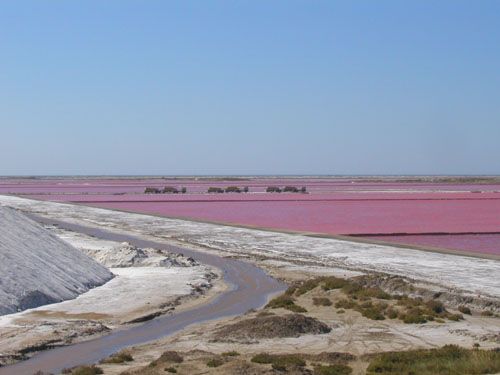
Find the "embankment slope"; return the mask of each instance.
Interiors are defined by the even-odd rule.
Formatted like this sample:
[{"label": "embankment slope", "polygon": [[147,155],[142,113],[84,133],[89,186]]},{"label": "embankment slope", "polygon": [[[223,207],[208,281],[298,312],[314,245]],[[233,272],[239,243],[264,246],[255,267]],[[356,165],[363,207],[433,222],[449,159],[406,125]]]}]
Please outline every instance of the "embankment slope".
[{"label": "embankment slope", "polygon": [[9,207],[0,206],[0,315],[7,314],[50,303],[71,299],[113,278],[113,274],[109,270],[78,250],[61,240],[21,213]]}]

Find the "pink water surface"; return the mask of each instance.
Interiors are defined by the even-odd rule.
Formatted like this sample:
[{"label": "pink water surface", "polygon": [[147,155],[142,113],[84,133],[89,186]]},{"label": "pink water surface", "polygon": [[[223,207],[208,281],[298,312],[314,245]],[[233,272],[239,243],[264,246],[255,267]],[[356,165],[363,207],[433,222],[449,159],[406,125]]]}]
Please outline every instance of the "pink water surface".
[{"label": "pink water surface", "polygon": [[392,200],[386,201],[352,200],[350,201],[237,201],[153,202],[92,202],[93,206],[122,209],[190,218],[197,218],[223,222],[237,223],[268,227],[335,234],[426,233],[442,232],[449,233],[478,232],[500,232],[500,200],[444,201]]},{"label": "pink water surface", "polygon": [[389,192],[375,193],[345,192],[337,193],[315,193],[311,194],[291,193],[278,193],[220,194],[194,193],[184,194],[144,194],[140,193],[134,194],[119,193],[101,194],[33,194],[27,195],[27,197],[38,199],[46,199],[79,203],[133,202],[192,202],[205,201],[209,202],[246,201],[329,201],[356,200],[473,200],[500,200],[500,193],[483,193],[479,194],[467,192],[449,193],[399,193]]},{"label": "pink water surface", "polygon": [[397,236],[384,236],[364,237],[384,241],[407,244],[412,244],[462,250],[484,253],[500,255],[500,234],[475,234],[471,235],[419,235]]},{"label": "pink water surface", "polygon": [[[341,178],[296,180],[292,179],[262,179],[247,181],[214,181],[139,179],[0,179],[0,193],[28,194],[27,197],[71,202],[109,208],[121,209],[172,216],[275,228],[334,234],[420,234],[415,236],[376,238],[385,240],[500,254],[499,234],[470,235],[426,236],[421,234],[436,233],[500,233],[500,189],[500,185],[448,184],[416,183],[352,183]],[[203,194],[209,186],[227,187],[232,185],[249,186],[251,194]],[[270,185],[279,186],[306,186],[309,194],[264,194],[265,187]],[[161,187],[165,186],[186,187],[189,194],[142,194],[146,186]]]},{"label": "pink water surface", "polygon": [[[365,200],[321,201],[294,201],[275,200],[271,201],[252,201],[136,202],[119,202],[91,203],[96,206],[122,209],[184,217],[285,229],[335,234],[400,233],[428,233],[443,232],[447,233],[500,232],[500,200],[442,200],[438,201],[428,200],[392,200],[387,201]],[[494,254],[500,255],[500,234],[488,235],[484,234],[479,236],[470,235],[379,237],[388,241],[425,245]]]}]

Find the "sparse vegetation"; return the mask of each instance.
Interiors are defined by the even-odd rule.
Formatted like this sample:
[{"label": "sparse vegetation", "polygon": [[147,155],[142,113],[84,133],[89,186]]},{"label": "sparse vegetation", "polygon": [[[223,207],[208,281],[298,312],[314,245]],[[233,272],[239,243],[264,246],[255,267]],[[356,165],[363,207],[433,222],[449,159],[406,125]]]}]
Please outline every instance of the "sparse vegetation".
[{"label": "sparse vegetation", "polygon": [[385,317],[383,313],[384,307],[381,307],[381,305],[376,305],[378,306],[373,306],[365,308],[362,308],[358,311],[365,317],[369,319],[376,320],[385,320]]},{"label": "sparse vegetation", "polygon": [[381,374],[392,375],[435,375],[466,374],[471,375],[496,373],[500,371],[500,353],[493,351],[475,350],[465,349],[455,345],[447,345],[440,349],[420,350],[416,350],[404,352],[384,353],[376,355],[372,360],[367,369],[367,375]]},{"label": "sparse vegetation", "polygon": [[277,308],[283,308],[291,311],[294,312],[300,313],[301,312],[307,312],[307,310],[301,306],[295,304],[295,300],[291,297],[287,295],[283,295],[278,297],[277,297],[270,301],[266,306],[266,307],[274,309]]},{"label": "sparse vegetation", "polygon": [[332,304],[331,300],[325,297],[314,297],[313,300],[313,304],[316,306],[331,306]]},{"label": "sparse vegetation", "polygon": [[210,360],[205,364],[209,367],[211,367],[213,368],[221,366],[224,362],[220,359],[219,358],[215,358]]},{"label": "sparse vegetation", "polygon": [[183,358],[180,354],[175,351],[166,351],[157,359],[153,361],[148,366],[153,367],[164,362],[182,363],[184,359]]},{"label": "sparse vegetation", "polygon": [[386,316],[390,319],[394,319],[398,317],[398,311],[391,307],[386,310]]},{"label": "sparse vegetation", "polygon": [[169,368],[165,368],[164,371],[166,372],[173,373],[177,373],[177,370],[176,369],[172,367],[167,367]]},{"label": "sparse vegetation", "polygon": [[288,288],[285,293],[286,294],[291,296],[295,295],[296,296],[300,296],[316,288],[323,280],[323,278],[315,278],[317,279],[313,279],[307,280],[299,284],[293,285]]},{"label": "sparse vegetation", "polygon": [[111,356],[100,361],[100,363],[105,364],[116,364],[133,361],[133,357],[130,354],[121,352],[123,353],[118,353],[111,355]]},{"label": "sparse vegetation", "polygon": [[463,316],[460,314],[450,314],[452,315],[448,315],[447,318],[452,321],[458,321],[463,319]]},{"label": "sparse vegetation", "polygon": [[262,354],[258,354],[252,357],[251,362],[262,364],[269,364],[273,362],[273,356],[269,355],[270,354],[260,353]]},{"label": "sparse vegetation", "polygon": [[70,369],[66,369],[62,371],[63,374],[80,375],[97,375],[104,374],[103,370],[100,367],[93,365],[89,366],[80,366]]},{"label": "sparse vegetation", "polygon": [[224,357],[233,357],[238,356],[241,354],[236,351],[228,351],[230,352],[225,352],[221,354]]},{"label": "sparse vegetation", "polygon": [[336,308],[347,309],[353,309],[356,305],[356,303],[354,301],[345,299],[343,299],[336,302],[335,305]]},{"label": "sparse vegetation", "polygon": [[481,316],[489,317],[494,315],[492,311],[486,310],[482,312],[481,311]]},{"label": "sparse vegetation", "polygon": [[314,367],[314,374],[317,375],[348,375],[352,373],[352,368],[346,365],[340,364],[336,364],[332,365],[327,365],[329,366],[319,365]]},{"label": "sparse vegetation", "polygon": [[290,354],[284,355],[271,355],[262,353],[264,354],[256,354],[251,360],[252,362],[262,364],[272,364],[272,368],[279,371],[286,371],[290,368],[298,368],[306,366],[306,360],[302,359],[300,355],[294,355]]},{"label": "sparse vegetation", "polygon": [[[320,286],[323,291],[328,291],[340,289],[348,298],[337,300],[334,305],[338,309],[353,309],[359,312],[366,318],[375,320],[394,319],[398,318],[407,324],[424,323],[438,319],[448,319],[452,321],[457,321],[463,319],[462,314],[452,314],[447,312],[442,302],[434,298],[426,301],[420,298],[411,298],[406,295],[398,295],[394,296],[377,287],[363,285],[367,280],[361,278],[350,280],[331,276],[312,279],[290,286],[284,294],[269,303],[267,307],[276,308],[281,307],[297,312],[294,296],[299,297]],[[333,304],[329,298],[316,296],[312,298],[314,306],[329,306]],[[385,302],[374,303],[377,299],[385,301],[396,300],[396,304]]]},{"label": "sparse vegetation", "polygon": [[465,306],[459,306],[458,309],[458,311],[464,314],[471,315],[472,313],[470,308]]},{"label": "sparse vegetation", "polygon": [[332,276],[332,277],[325,278],[323,284],[322,288],[326,291],[330,290],[343,288],[344,286],[348,285],[348,281],[340,278],[337,278]]}]

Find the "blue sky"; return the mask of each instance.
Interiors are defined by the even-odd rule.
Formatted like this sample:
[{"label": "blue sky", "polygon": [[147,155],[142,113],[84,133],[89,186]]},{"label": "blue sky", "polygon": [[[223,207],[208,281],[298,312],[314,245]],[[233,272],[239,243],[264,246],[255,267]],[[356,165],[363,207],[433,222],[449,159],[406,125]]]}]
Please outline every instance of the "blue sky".
[{"label": "blue sky", "polygon": [[500,1],[317,1],[313,0],[253,1],[154,1],[142,0],[28,1],[0,1],[0,175],[117,174],[500,174]]}]

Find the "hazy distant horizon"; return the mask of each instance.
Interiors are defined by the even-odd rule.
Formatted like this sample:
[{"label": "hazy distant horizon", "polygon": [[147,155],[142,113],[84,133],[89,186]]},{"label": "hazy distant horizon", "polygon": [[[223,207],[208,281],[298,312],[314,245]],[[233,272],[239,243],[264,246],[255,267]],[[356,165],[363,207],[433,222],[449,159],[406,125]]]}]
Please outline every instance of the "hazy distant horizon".
[{"label": "hazy distant horizon", "polygon": [[288,177],[295,178],[339,178],[354,177],[356,178],[401,177],[415,178],[422,177],[500,177],[500,174],[413,174],[341,174],[337,175],[329,174],[250,174],[246,175],[240,174],[229,174],[219,175],[215,174],[193,175],[169,175],[165,174],[151,175],[129,174],[131,175],[87,175],[70,174],[66,175],[0,175],[0,178],[24,178],[28,179],[33,178],[104,178],[108,177],[111,178],[174,178],[211,178],[209,177],[220,178],[226,177],[235,178],[258,178],[262,177],[269,178],[284,178]]}]

